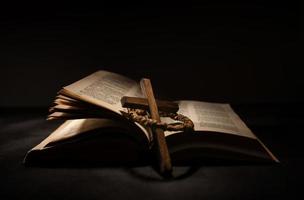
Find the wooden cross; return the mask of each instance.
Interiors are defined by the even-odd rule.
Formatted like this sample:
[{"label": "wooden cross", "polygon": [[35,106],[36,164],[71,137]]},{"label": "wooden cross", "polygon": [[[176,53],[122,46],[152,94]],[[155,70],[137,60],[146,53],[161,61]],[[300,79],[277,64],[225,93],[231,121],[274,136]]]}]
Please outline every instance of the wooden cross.
[{"label": "wooden cross", "polygon": [[[152,119],[156,120],[157,122],[161,122],[158,110],[169,112],[177,112],[179,108],[177,103],[166,101],[160,101],[155,99],[151,82],[149,79],[143,78],[145,79],[141,79],[140,84],[143,93],[146,98],[128,97],[122,97],[121,102],[123,107],[143,109],[146,110],[150,110],[150,114]],[[172,166],[170,156],[166,142],[164,132],[161,128],[156,127],[152,129],[153,136],[155,143],[158,156],[159,166],[159,170],[162,175],[167,176],[171,176],[172,170]]]}]

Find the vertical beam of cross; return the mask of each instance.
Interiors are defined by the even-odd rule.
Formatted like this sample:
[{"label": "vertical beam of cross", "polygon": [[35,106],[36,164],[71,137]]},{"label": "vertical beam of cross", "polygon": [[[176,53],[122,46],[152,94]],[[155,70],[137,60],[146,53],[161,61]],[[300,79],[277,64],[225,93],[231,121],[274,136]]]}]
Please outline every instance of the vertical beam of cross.
[{"label": "vertical beam of cross", "polygon": [[[164,132],[161,128],[153,127],[152,126],[152,131],[158,155],[159,163],[159,167],[160,173],[166,176],[170,176],[172,172],[172,168],[170,156],[166,142]],[[150,80],[145,78],[142,78],[140,82],[141,88],[143,93],[146,97],[148,101],[150,112],[151,118],[157,121],[157,122],[161,122],[159,114],[158,109],[154,95],[152,85]]]}]

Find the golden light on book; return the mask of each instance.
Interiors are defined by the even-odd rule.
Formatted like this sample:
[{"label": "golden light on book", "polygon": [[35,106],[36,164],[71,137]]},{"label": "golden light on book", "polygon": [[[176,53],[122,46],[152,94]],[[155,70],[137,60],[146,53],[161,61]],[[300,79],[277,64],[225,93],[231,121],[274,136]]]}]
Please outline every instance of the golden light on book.
[{"label": "golden light on book", "polygon": [[[28,152],[24,160],[26,164],[45,162],[52,163],[62,161],[73,163],[97,163],[103,165],[127,165],[135,163],[155,164],[155,160],[151,157],[151,143],[153,139],[148,127],[126,119],[122,112],[128,112],[127,108],[122,107],[121,102],[122,97],[127,96],[142,99],[152,95],[144,95],[138,82],[118,74],[106,71],[98,71],[86,77],[61,89],[56,97],[54,104],[50,109],[48,120],[66,120],[63,124],[38,145]],[[168,102],[156,100],[153,104],[160,111],[166,109],[178,111],[177,113],[188,117],[194,122],[194,132],[178,131],[163,131],[163,138],[168,147],[168,155],[173,166],[178,165],[187,165],[205,163],[211,160],[227,160],[265,162],[280,162],[245,124],[233,110],[229,104],[213,103],[183,100],[171,102],[170,107],[166,106]],[[141,101],[140,108],[150,108],[150,114],[155,113],[150,107],[151,102]],[[161,122],[170,123],[175,120],[160,117]]]}]

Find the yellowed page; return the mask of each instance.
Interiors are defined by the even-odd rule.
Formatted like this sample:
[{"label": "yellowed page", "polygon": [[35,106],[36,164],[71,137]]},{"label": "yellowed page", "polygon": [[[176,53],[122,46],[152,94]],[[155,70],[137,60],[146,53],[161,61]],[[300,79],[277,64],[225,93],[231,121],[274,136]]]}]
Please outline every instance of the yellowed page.
[{"label": "yellowed page", "polygon": [[[191,118],[194,123],[195,127],[195,131],[208,131],[219,132],[237,135],[256,139],[256,137],[232,109],[229,104],[211,103],[196,101],[178,101],[179,107],[179,113],[183,114]],[[166,136],[175,133],[173,132],[166,132]]]},{"label": "yellowed page", "polygon": [[56,141],[65,139],[70,138],[80,133],[107,126],[114,126],[113,121],[109,120],[101,119],[79,119],[75,120],[69,120],[65,122],[50,135],[38,145],[31,150],[37,150],[42,149],[48,144],[51,142],[55,142]]},{"label": "yellowed page", "polygon": [[135,81],[123,76],[118,74],[105,71],[98,71],[70,85],[63,88],[63,93],[67,94],[71,96],[96,105],[101,106],[119,114],[120,114],[119,110],[123,110],[120,101],[121,97],[126,96],[140,96],[140,89],[139,84]]},{"label": "yellowed page", "polygon": [[[45,149],[48,143],[60,141],[66,139],[71,138],[81,133],[96,129],[101,128],[111,127],[124,128],[125,124],[121,123],[120,122],[107,119],[95,119],[91,118],[93,119],[82,119],[68,120],[65,122],[59,127],[51,134],[39,144],[30,151],[35,150],[40,150]],[[149,139],[150,140],[149,136],[147,132],[143,130],[148,140]]]}]

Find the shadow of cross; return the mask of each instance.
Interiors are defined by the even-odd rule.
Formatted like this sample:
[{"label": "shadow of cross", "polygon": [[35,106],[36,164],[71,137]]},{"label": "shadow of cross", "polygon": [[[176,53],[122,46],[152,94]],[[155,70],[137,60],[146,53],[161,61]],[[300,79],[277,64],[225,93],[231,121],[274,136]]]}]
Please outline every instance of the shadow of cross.
[{"label": "shadow of cross", "polygon": [[[122,107],[129,108],[138,109],[149,110],[152,119],[158,121],[156,122],[161,122],[159,113],[159,109],[166,112],[177,112],[179,108],[177,103],[166,101],[155,100],[155,99],[151,82],[149,79],[143,78],[140,82],[142,92],[146,98],[130,97],[125,97],[127,96],[122,97],[121,101]],[[159,166],[159,170],[162,176],[167,177],[171,177],[172,173],[172,166],[170,156],[166,142],[164,132],[164,130],[158,127],[151,127],[152,132],[153,136],[153,140],[155,141],[155,145],[157,153],[158,162]]]}]

